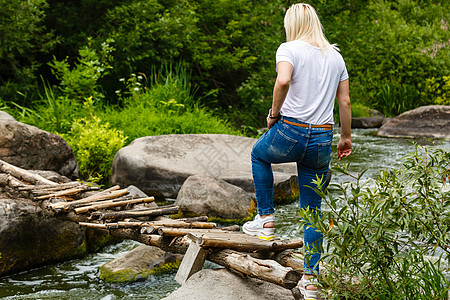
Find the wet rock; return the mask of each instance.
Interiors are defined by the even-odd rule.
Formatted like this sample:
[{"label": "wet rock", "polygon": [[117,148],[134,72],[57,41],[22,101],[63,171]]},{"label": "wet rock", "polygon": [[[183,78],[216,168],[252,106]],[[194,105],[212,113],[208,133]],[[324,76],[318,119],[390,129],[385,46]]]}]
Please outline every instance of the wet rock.
[{"label": "wet rock", "polygon": [[[169,198],[176,198],[179,190],[187,178],[192,175],[205,175],[223,180],[239,187],[248,192],[253,192],[250,155],[252,147],[256,140],[251,138],[217,134],[188,134],[184,135],[167,135],[143,137],[135,140],[129,145],[119,150],[113,159],[111,180],[114,184],[118,184],[122,186],[135,185],[147,194]],[[275,187],[276,194],[280,184],[290,180],[297,173],[295,164],[281,164],[274,167]]]},{"label": "wet rock", "polygon": [[404,113],[392,119],[381,127],[376,133],[377,136],[394,137],[423,138],[429,138],[450,139],[450,106],[442,106],[434,105],[432,106],[424,106]]},{"label": "wet rock", "polygon": [[213,217],[225,219],[242,219],[249,216],[249,209],[251,202],[251,196],[241,188],[226,182],[222,180],[203,175],[192,175],[185,181],[178,194],[175,204],[179,206],[182,211],[199,215],[206,215],[209,217]]},{"label": "wet rock", "polygon": [[352,118],[351,125],[352,128],[377,128],[381,127],[384,121],[384,117],[383,114],[376,110],[371,110],[371,116],[369,117],[362,117]]},{"label": "wet rock", "polygon": [[144,280],[152,274],[173,268],[178,267],[181,261],[183,256],[179,254],[173,254],[162,250],[156,247],[144,245],[139,245],[139,246],[127,253],[107,263],[100,268],[100,278],[106,282],[117,283],[131,282]]},{"label": "wet rock", "polygon": [[183,285],[183,286],[162,300],[184,300],[188,299],[205,300],[217,299],[238,300],[277,300],[281,299],[286,300],[294,299],[290,290],[284,288],[274,284],[253,278],[243,278],[225,269],[203,269],[190,277]]},{"label": "wet rock", "polygon": [[29,170],[49,170],[68,177],[77,176],[77,161],[72,150],[66,142],[59,136],[39,129],[33,126],[28,125],[9,119],[0,119],[0,159],[19,167]]},{"label": "wet rock", "polygon": [[50,263],[72,258],[86,251],[86,247],[84,231],[77,223],[70,221],[65,221],[55,218],[47,216],[37,204],[28,199],[15,199],[1,198],[0,203],[0,276],[37,267]]}]

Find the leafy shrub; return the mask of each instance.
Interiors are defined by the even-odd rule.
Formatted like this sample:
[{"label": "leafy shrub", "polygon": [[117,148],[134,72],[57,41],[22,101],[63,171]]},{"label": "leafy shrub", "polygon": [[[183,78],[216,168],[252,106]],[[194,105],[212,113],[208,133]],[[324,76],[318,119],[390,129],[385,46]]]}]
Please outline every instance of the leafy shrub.
[{"label": "leafy shrub", "polygon": [[441,105],[450,105],[450,76],[444,76],[441,78],[437,78],[433,77],[428,79],[426,79],[424,91],[420,94],[424,97],[428,98],[430,103]]},{"label": "leafy shrub", "polygon": [[112,42],[112,40],[108,40],[107,42],[102,43],[100,52],[93,49],[90,41],[88,41],[88,45],[79,50],[79,56],[78,61],[73,68],[70,65],[67,58],[61,61],[55,59],[49,64],[52,68],[54,74],[60,82],[59,85],[60,92],[66,97],[72,99],[76,102],[83,102],[87,97],[92,97],[96,100],[103,100],[104,96],[98,83],[99,79],[106,75],[111,67],[109,64],[111,57],[110,53],[115,49],[108,44]]},{"label": "leafy shrub", "polygon": [[89,119],[85,118],[74,122],[70,131],[64,137],[68,143],[73,149],[78,161],[80,173],[84,179],[94,182],[99,181],[104,183],[108,183],[111,170],[112,161],[117,151],[125,145],[126,138],[121,131],[111,127],[108,122],[102,123],[101,119],[97,117],[93,117]]},{"label": "leafy shrub", "polygon": [[[441,148],[420,146],[416,145],[416,151],[403,159],[403,168],[382,171],[377,179],[368,181],[362,180],[363,173],[354,176],[348,170],[348,165],[333,168],[351,177],[354,181],[345,184],[329,185],[337,190],[338,197],[331,193],[326,194],[316,189],[322,196],[326,205],[321,216],[308,210],[301,211],[302,225],[312,224],[322,233],[328,242],[324,262],[327,271],[323,277],[324,283],[332,290],[330,299],[448,299],[449,284],[443,273],[442,262],[450,260],[450,216],[448,212],[450,197],[448,190],[448,177],[450,173],[450,151]],[[436,263],[425,258],[429,255],[438,255]],[[320,180],[316,180],[317,185],[323,184]]]}]

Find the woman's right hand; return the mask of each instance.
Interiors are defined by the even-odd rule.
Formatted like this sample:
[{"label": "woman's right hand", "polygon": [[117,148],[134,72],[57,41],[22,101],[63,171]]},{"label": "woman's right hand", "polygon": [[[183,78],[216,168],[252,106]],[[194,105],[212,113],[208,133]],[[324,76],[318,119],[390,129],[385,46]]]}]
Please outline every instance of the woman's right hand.
[{"label": "woman's right hand", "polygon": [[337,156],[340,162],[342,159],[343,158],[349,156],[352,152],[352,146],[351,139],[349,138],[343,138],[341,137],[337,147]]}]

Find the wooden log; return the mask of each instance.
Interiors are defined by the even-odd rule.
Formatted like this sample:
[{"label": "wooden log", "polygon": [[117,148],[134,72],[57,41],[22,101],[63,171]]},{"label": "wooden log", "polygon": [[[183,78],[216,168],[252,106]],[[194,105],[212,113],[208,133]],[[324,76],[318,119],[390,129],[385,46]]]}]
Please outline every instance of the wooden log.
[{"label": "wooden log", "polygon": [[60,202],[49,205],[48,209],[56,211],[60,210],[65,211],[69,210],[80,205],[88,205],[91,203],[104,200],[113,199],[124,195],[128,193],[128,190],[124,189],[120,190],[109,190],[107,191],[103,191],[91,196],[81,199],[69,202]]},{"label": "wooden log", "polygon": [[24,169],[17,167],[6,162],[2,160],[0,160],[0,171],[4,172],[5,173],[10,174],[18,179],[34,184],[38,184],[57,185],[58,183],[49,180],[37,174],[34,174]]},{"label": "wooden log", "polygon": [[133,199],[129,200],[121,201],[106,203],[93,204],[93,205],[76,208],[74,210],[77,214],[84,213],[89,212],[87,211],[102,209],[116,207],[125,206],[140,203],[148,203],[154,201],[154,197],[149,197],[145,198]]},{"label": "wooden log", "polygon": [[[66,187],[58,187],[46,189],[35,189],[31,190],[32,195],[37,199],[39,198],[37,197],[42,197],[44,199],[52,198],[60,196],[66,196],[75,195],[82,192],[86,191],[90,191],[97,190],[100,188],[97,186],[79,185],[78,186]],[[70,192],[67,191],[74,191],[74,193]],[[79,191],[76,189],[80,189]],[[73,198],[72,201],[74,201]]]},{"label": "wooden log", "polygon": [[20,187],[28,185],[24,182],[18,179],[10,174],[8,174],[7,177],[7,185],[12,188],[14,189],[18,189]]},{"label": "wooden log", "polygon": [[118,227],[117,223],[102,223],[104,224],[95,223],[79,222],[79,225],[82,227],[94,228],[99,229],[108,229],[106,230],[113,229],[118,228]]},{"label": "wooden log", "polygon": [[161,227],[182,228],[192,228],[209,229],[216,228],[216,224],[214,223],[203,222],[189,223],[184,222],[175,220],[168,221],[155,221],[133,222],[117,222],[118,226],[124,228],[138,228],[151,226],[156,227]]},{"label": "wooden log", "polygon": [[290,250],[285,250],[278,252],[274,253],[273,257],[271,258],[273,259],[282,265],[286,267],[291,267],[292,269],[300,274],[303,274],[303,265],[304,267],[303,259],[305,259],[301,255]]},{"label": "wooden log", "polygon": [[207,259],[213,262],[231,269],[238,271],[251,277],[259,278],[260,279],[271,282],[289,289],[294,288],[297,284],[301,277],[299,274],[289,267],[284,267],[273,260],[263,260],[254,258],[250,255],[227,249],[216,251],[210,253]]},{"label": "wooden log", "polygon": [[86,186],[78,186],[80,187],[76,187],[52,193],[51,193],[44,195],[35,197],[36,200],[42,200],[50,198],[54,198],[63,196],[67,196],[77,194],[88,189],[90,189]]},{"label": "wooden log", "polygon": [[91,214],[91,218],[95,219],[104,220],[121,220],[127,218],[147,217],[152,218],[168,214],[176,214],[179,210],[178,205],[173,207],[163,208],[150,208],[147,210],[131,211],[109,212],[96,212]]},{"label": "wooden log", "polygon": [[19,188],[20,191],[36,191],[40,190],[57,191],[65,189],[71,188],[82,185],[82,183],[77,181],[74,181],[66,183],[62,183],[55,185],[30,185],[24,186]]},{"label": "wooden log", "polygon": [[[303,244],[303,241],[267,241],[238,232],[203,232],[199,231],[195,232],[191,230],[188,234],[190,238],[197,242],[200,246],[207,248],[216,248],[231,249],[239,251],[250,252],[268,251],[273,252],[288,249],[302,248]],[[160,230],[165,234],[164,233],[164,229]]]},{"label": "wooden log", "polygon": [[206,216],[201,216],[197,217],[187,218],[182,218],[178,219],[178,220],[186,222],[206,222],[208,221],[208,217]]}]

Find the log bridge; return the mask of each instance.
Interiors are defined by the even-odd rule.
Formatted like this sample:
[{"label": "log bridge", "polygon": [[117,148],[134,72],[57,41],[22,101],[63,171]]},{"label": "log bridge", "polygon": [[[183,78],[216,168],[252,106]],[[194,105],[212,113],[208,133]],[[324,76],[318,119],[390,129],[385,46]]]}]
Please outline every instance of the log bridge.
[{"label": "log bridge", "polygon": [[223,227],[209,221],[207,216],[193,218],[173,219],[169,216],[179,213],[179,209],[176,205],[156,206],[154,197],[141,197],[130,194],[128,190],[116,186],[103,190],[92,184],[79,181],[60,183],[54,182],[34,173],[12,165],[0,160],[0,181],[9,191],[38,202],[50,215],[79,223],[80,226],[105,231],[117,238],[134,240],[144,244],[158,247],[166,251],[185,254],[175,278],[181,285],[196,272],[202,269],[205,259],[220,265],[242,276],[250,276],[274,283],[289,289],[294,288],[301,277],[303,266],[303,259],[292,250],[303,247],[303,240],[285,241],[278,239],[267,241],[242,233],[238,225]]}]

